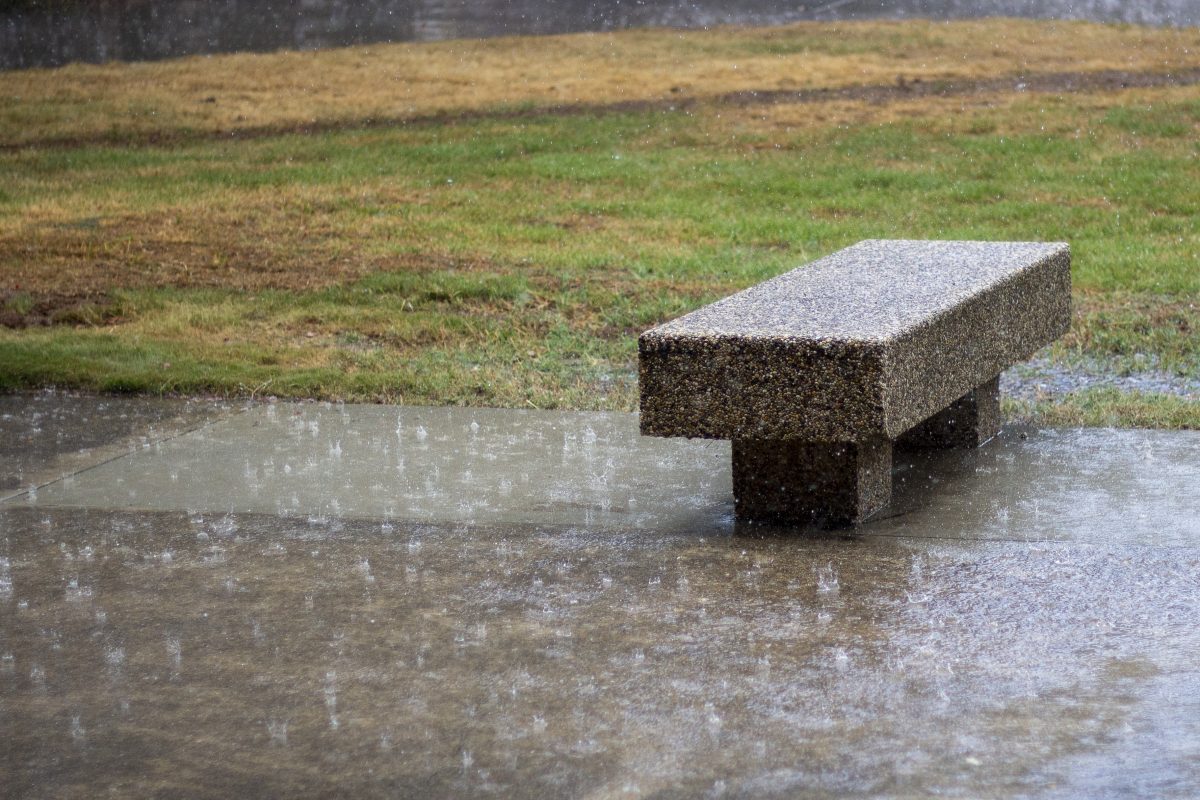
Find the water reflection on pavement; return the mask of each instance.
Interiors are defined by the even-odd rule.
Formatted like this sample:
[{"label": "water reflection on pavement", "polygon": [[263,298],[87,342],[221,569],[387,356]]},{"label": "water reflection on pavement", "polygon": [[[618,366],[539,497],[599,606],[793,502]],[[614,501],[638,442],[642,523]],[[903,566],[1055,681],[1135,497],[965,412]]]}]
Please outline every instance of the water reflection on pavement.
[{"label": "water reflection on pavement", "polygon": [[[727,447],[640,439],[632,416],[281,404],[212,411],[199,429],[144,437],[127,430],[128,453],[0,504],[0,764],[5,796],[311,796],[532,797],[1195,796],[1200,782],[1200,528],[1194,518],[1200,435],[1126,431],[1012,431],[971,454],[915,454],[897,460],[898,506],[889,518],[840,535],[735,527],[729,515]],[[438,492],[439,502],[420,502],[422,486]]]}]

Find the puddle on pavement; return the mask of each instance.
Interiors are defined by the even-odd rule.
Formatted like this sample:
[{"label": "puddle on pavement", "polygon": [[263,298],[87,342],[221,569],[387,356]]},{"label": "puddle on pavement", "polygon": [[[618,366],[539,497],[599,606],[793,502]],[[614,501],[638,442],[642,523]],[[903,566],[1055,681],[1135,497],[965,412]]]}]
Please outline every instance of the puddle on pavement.
[{"label": "puddle on pavement", "polygon": [[[43,488],[20,501],[42,506],[174,510],[202,513],[263,513],[316,520],[355,517],[434,522],[541,524],[678,532],[731,531],[733,523],[728,442],[640,437],[635,415],[456,408],[431,408],[278,403],[258,406],[189,434],[149,445],[130,455]],[[1012,428],[980,450],[898,453],[894,478],[895,498],[888,517],[858,529],[864,535],[1011,540],[1045,540],[1190,546],[1200,543],[1194,487],[1200,484],[1200,433],[1097,429],[1035,431]]]},{"label": "puddle on pavement", "polygon": [[[1114,430],[1008,431],[980,451],[903,453],[897,460],[893,516],[841,535],[797,534],[732,522],[727,443],[642,439],[632,415],[282,404],[255,406],[174,438],[145,435],[159,420],[125,425],[115,407],[57,439],[52,416],[39,432],[53,461],[100,442],[142,442],[133,452],[0,505],[0,763],[6,795],[571,797],[1188,796],[1200,789],[1200,530],[1194,517],[1200,465],[1200,434]],[[24,435],[7,418],[4,447]]]},{"label": "puddle on pavement", "polygon": [[861,529],[876,535],[1032,541],[1037,540],[1076,541],[1095,545],[1136,543],[1154,546],[1189,547],[1200,545],[1200,523],[1196,487],[1200,485],[1200,432],[1098,429],[1028,430],[1012,428],[978,450],[907,454],[893,478],[902,487],[890,517]]},{"label": "puddle on pavement", "polygon": [[1081,544],[774,537],[537,525],[480,525],[5,507],[0,517],[0,764],[13,795],[366,796],[838,796],[1193,796],[1200,788],[1200,550]]},{"label": "puddle on pavement", "polygon": [[36,504],[209,512],[249,512],[308,518],[357,517],[483,522],[532,522],[692,528],[728,524],[732,508],[723,499],[731,492],[728,443],[640,438],[635,416],[626,414],[575,414],[496,409],[434,408],[282,403],[266,405],[39,490],[30,500]]}]

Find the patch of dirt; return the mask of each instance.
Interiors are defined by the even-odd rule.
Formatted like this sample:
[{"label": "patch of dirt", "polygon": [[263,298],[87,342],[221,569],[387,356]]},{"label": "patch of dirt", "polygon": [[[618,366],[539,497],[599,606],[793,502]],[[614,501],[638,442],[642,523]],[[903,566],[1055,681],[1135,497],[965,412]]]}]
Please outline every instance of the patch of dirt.
[{"label": "patch of dirt", "polygon": [[1017,74],[988,79],[967,79],[936,81],[897,77],[894,83],[796,90],[788,89],[743,90],[708,96],[701,94],[605,103],[574,103],[499,110],[482,109],[399,116],[313,120],[297,124],[251,125],[205,131],[166,130],[139,134],[131,132],[42,139],[31,142],[0,142],[0,152],[44,148],[70,148],[100,144],[132,146],[171,146],[184,142],[207,140],[250,140],[289,134],[313,134],[344,130],[366,130],[411,125],[438,125],[493,120],[516,120],[548,116],[565,116],[682,111],[703,104],[742,106],[789,104],[815,104],[844,101],[884,104],[924,97],[945,97],[1028,92],[1057,94],[1171,86],[1188,86],[1200,83],[1200,68],[1190,67],[1169,72],[1121,70],[1077,71]]},{"label": "patch of dirt", "polygon": [[56,325],[80,325],[93,326],[114,324],[121,321],[120,307],[104,293],[90,293],[47,292],[31,294],[26,292],[0,291],[0,327],[15,329]]},{"label": "patch of dirt", "polygon": [[608,221],[604,216],[596,214],[586,214],[576,213],[561,219],[550,221],[553,225],[564,230],[573,231],[591,231],[600,230],[608,226]]},{"label": "patch of dirt", "polygon": [[920,97],[945,97],[1015,92],[1072,93],[1091,91],[1117,91],[1127,89],[1193,85],[1200,82],[1200,67],[1171,72],[1143,72],[1120,70],[1085,72],[1034,73],[980,80],[926,81],[899,76],[893,85],[863,85],[828,89],[749,91],[728,93],[717,98],[719,102],[742,106],[787,103],[816,103],[846,100],[882,104]]}]

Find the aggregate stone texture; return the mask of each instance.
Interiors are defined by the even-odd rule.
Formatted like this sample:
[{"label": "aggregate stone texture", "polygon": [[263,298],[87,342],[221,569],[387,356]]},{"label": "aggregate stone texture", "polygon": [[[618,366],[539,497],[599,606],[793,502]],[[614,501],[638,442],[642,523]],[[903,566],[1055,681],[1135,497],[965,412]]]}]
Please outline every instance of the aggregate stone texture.
[{"label": "aggregate stone texture", "polygon": [[733,487],[736,516],[749,520],[780,521],[826,527],[861,523],[886,507],[891,500],[892,442],[882,439],[860,442],[838,443],[807,443],[794,441],[761,441],[735,440],[732,444]]},{"label": "aggregate stone texture", "polygon": [[964,396],[933,416],[909,430],[897,441],[900,446],[945,448],[960,447],[978,447],[998,434],[1001,426],[999,375]]},{"label": "aggregate stone texture", "polygon": [[729,439],[846,442],[882,438],[894,439],[1066,332],[1070,319],[1070,249],[1066,243],[867,240],[645,332],[639,339],[641,430],[645,435]]}]

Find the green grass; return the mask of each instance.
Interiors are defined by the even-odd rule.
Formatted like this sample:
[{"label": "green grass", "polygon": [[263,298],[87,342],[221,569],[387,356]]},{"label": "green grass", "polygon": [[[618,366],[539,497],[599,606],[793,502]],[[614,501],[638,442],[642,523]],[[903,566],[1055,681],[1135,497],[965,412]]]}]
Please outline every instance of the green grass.
[{"label": "green grass", "polygon": [[[0,331],[0,388],[56,384],[117,391],[251,393],[402,402],[629,409],[636,407],[635,338],[646,327],[863,238],[1067,240],[1072,243],[1078,316],[1073,334],[1050,352],[1056,360],[1097,359],[1126,370],[1146,364],[1200,380],[1196,301],[1200,294],[1200,138],[1200,102],[1192,90],[1148,101],[1132,93],[1101,109],[1064,98],[1028,98],[962,119],[887,119],[851,127],[774,125],[728,109],[465,121],[444,125],[195,143],[170,147],[34,149],[2,153],[0,268],[10,283],[25,270],[41,288],[11,295],[8,304],[27,307],[61,269],[95,283],[120,310],[115,321]],[[1198,404],[1162,398],[1087,394],[1048,407],[1009,409],[1055,421],[1200,428]],[[173,258],[188,260],[186,278],[154,285]],[[178,257],[160,247],[169,228],[191,248]],[[259,280],[263,263],[277,271]]]}]

